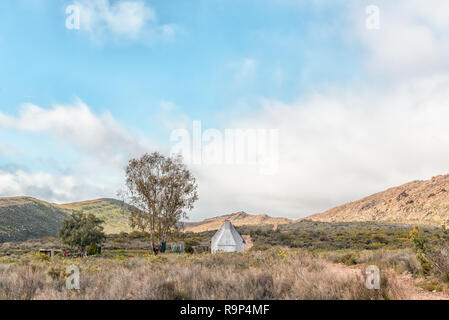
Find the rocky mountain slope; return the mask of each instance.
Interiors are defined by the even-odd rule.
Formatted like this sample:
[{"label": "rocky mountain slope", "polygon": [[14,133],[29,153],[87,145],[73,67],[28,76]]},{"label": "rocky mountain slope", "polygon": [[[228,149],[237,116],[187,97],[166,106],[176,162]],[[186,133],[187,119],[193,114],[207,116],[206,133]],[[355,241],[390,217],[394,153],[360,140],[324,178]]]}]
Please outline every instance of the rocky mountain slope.
[{"label": "rocky mountain slope", "polygon": [[187,232],[193,232],[195,233],[219,229],[225,220],[230,220],[235,226],[252,225],[280,225],[294,222],[292,220],[285,218],[277,218],[271,217],[265,214],[257,215],[251,215],[244,212],[238,212],[233,214],[220,216],[212,218],[207,219],[200,222],[188,222],[184,223],[184,230]]},{"label": "rocky mountain slope", "polygon": [[400,223],[415,223],[436,225],[449,224],[449,175],[444,175],[436,176],[429,180],[421,181],[414,181],[371,195],[360,200],[342,205],[321,213],[305,218],[309,220],[328,222],[345,222],[376,221]]},{"label": "rocky mountain slope", "polygon": [[[437,176],[425,181],[413,181],[334,208],[324,212],[307,217],[307,220],[330,222],[366,222],[370,221],[400,223],[416,223],[434,225],[449,224],[449,174]],[[59,205],[28,197],[13,197],[11,198],[0,198],[0,242],[11,241],[22,241],[30,239],[56,235],[62,223],[73,210],[81,210],[86,213],[92,213],[106,221],[104,227],[106,233],[131,232],[128,222],[129,214],[122,210],[121,202],[114,199],[102,199]],[[233,214],[216,217],[199,222],[184,222],[186,232],[199,232],[217,230],[225,220],[230,220],[235,226],[254,225],[281,225],[290,224],[296,221],[285,218],[274,218],[267,215],[251,215],[244,212],[238,212]]]}]

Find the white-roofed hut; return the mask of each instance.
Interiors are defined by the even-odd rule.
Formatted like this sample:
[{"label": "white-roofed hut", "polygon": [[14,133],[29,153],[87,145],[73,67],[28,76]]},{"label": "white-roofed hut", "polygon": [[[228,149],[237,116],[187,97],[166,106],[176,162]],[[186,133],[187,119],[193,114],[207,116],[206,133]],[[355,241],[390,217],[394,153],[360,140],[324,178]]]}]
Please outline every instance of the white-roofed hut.
[{"label": "white-roofed hut", "polygon": [[222,252],[244,252],[244,243],[245,243],[243,239],[235,228],[230,221],[225,221],[221,228],[214,235],[211,240],[211,252],[214,253],[221,251]]}]

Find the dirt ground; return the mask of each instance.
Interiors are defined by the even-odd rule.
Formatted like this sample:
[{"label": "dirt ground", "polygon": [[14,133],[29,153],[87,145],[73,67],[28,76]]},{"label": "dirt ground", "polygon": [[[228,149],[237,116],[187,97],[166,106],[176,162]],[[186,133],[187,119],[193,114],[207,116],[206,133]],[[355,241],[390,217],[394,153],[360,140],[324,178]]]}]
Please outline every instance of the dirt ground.
[{"label": "dirt ground", "polygon": [[[414,278],[410,273],[403,273],[405,274],[398,275],[396,279],[402,290],[401,290],[404,294],[404,300],[449,300],[449,292],[443,292],[429,291],[424,289],[419,285],[424,281],[418,278]],[[362,276],[362,270],[358,268],[354,267],[349,267],[343,264],[336,264],[333,269],[334,272],[338,272],[343,273],[349,276],[353,276],[358,274]]]},{"label": "dirt ground", "polygon": [[411,300],[449,300],[449,294],[442,292],[434,292],[423,289],[419,285],[420,280],[413,278],[411,274],[403,274],[398,276],[398,280],[400,283],[406,295],[406,299]]}]

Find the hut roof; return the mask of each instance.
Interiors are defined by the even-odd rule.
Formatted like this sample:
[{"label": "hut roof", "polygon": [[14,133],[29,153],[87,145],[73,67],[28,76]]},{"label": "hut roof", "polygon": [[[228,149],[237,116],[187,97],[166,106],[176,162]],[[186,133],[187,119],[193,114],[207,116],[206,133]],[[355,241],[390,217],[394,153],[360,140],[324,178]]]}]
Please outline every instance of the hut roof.
[{"label": "hut roof", "polygon": [[235,228],[230,221],[225,221],[221,228],[214,235],[211,240],[212,252],[219,251],[228,251],[226,252],[232,251],[243,252],[243,245],[244,241],[243,239]]}]

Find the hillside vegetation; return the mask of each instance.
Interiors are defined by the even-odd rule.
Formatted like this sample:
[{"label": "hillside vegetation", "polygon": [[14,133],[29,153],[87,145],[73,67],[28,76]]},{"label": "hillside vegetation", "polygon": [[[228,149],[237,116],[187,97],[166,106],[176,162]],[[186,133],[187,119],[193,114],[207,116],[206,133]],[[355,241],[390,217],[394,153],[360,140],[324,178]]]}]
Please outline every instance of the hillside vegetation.
[{"label": "hillside vegetation", "polygon": [[90,213],[94,214],[96,217],[101,219],[105,221],[104,225],[104,232],[107,234],[111,234],[123,232],[131,232],[132,230],[129,225],[129,215],[123,211],[122,202],[118,200],[114,199],[101,199],[67,204],[60,206],[67,210],[73,210],[82,211],[87,214]]},{"label": "hillside vegetation", "polygon": [[449,223],[449,175],[440,175],[424,181],[413,181],[397,187],[391,188],[385,191],[374,194],[357,201],[348,203],[334,208],[319,214],[308,217],[309,220],[328,222],[345,222],[378,221],[397,223],[415,223],[440,225]]},{"label": "hillside vegetation", "polygon": [[[0,198],[0,242],[13,241],[21,241],[56,235],[62,223],[74,210],[78,211],[82,211],[87,214],[91,213],[106,222],[102,225],[106,234],[130,233],[132,230],[129,225],[129,213],[119,200],[106,198],[59,205],[50,203],[29,197],[14,197],[12,198]],[[274,218],[267,215],[252,215],[241,212],[212,218],[199,222],[189,223],[184,223],[186,232],[202,232],[219,229],[225,220],[229,219],[235,226],[268,226],[288,224],[294,221],[284,218]]]},{"label": "hillside vegetation", "polygon": [[[271,225],[261,226],[240,226],[236,227],[237,231],[242,235],[251,235],[255,250],[264,250],[274,246],[282,246],[292,248],[297,248],[306,249],[314,251],[331,250],[345,250],[349,249],[360,250],[393,249],[397,249],[412,248],[412,243],[409,236],[414,227],[413,225],[399,224],[364,222],[358,222],[352,223],[348,222],[336,223],[317,222],[304,220],[299,222],[280,226],[274,232]],[[192,245],[197,245],[201,243],[207,243],[216,231],[208,231],[199,233],[186,233],[183,240]],[[438,240],[439,228],[428,226],[420,226],[420,228],[432,243]]]},{"label": "hillside vegetation", "polygon": [[130,232],[131,230],[128,223],[128,214],[121,210],[121,202],[113,199],[102,199],[62,205],[54,204],[29,197],[14,197],[12,198],[0,198],[0,242],[15,241],[24,241],[30,239],[36,239],[56,235],[63,221],[75,210],[83,211],[85,213],[91,213],[105,221],[104,225],[105,233],[109,234],[113,233]]},{"label": "hillside vegetation", "polygon": [[[370,225],[360,226],[368,231],[361,234],[373,233],[372,237],[377,237],[374,233],[382,233],[388,235],[388,230],[379,230],[379,225],[369,224],[373,222],[397,225],[404,224],[410,225],[402,230],[404,234],[409,231],[411,224],[417,224],[439,226],[443,224],[449,225],[449,175],[441,175],[425,181],[413,181],[364,198],[360,200],[342,205],[319,214],[295,221],[285,218],[271,217],[265,214],[259,215],[252,215],[242,212],[215,217],[198,222],[185,222],[184,226],[187,233],[206,233],[219,229],[225,220],[229,220],[237,227],[253,226],[266,228],[267,235],[273,233],[269,238],[279,236],[285,238],[282,243],[291,247],[302,247],[307,245],[320,246],[318,239],[323,239],[332,235],[333,243],[344,245],[341,241],[348,231],[344,229],[344,225],[321,226],[309,225],[303,221],[342,223],[353,222],[361,223],[366,222]],[[11,241],[19,241],[56,235],[61,223],[73,210],[77,210],[91,213],[105,221],[104,227],[106,234],[128,233],[132,231],[129,226],[129,213],[122,210],[122,203],[114,199],[102,199],[59,205],[27,197],[16,197],[14,198],[0,198],[0,242]],[[374,242],[361,236],[359,246],[370,247],[375,246]],[[271,232],[275,229],[291,230],[288,235],[283,232]],[[357,227],[350,234],[351,239],[357,236]],[[309,234],[306,238],[297,231]],[[341,235],[333,234],[340,230]],[[314,226],[314,232],[308,226]]]},{"label": "hillside vegetation", "polygon": [[55,205],[32,198],[24,197],[17,197],[13,198],[0,198],[0,242],[11,241],[22,241],[34,238],[39,238],[47,236],[56,235],[61,225],[62,221],[68,217],[68,212]]}]

